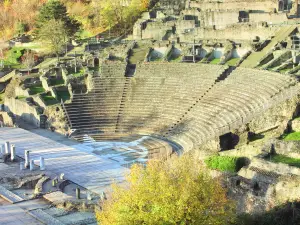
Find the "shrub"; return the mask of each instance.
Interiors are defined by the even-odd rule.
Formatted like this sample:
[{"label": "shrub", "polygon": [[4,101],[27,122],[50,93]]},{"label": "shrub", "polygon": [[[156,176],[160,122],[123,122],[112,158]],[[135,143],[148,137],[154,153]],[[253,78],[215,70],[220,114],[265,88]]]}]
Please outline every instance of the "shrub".
[{"label": "shrub", "polygon": [[151,160],[146,167],[135,165],[132,167],[128,176],[126,185],[113,185],[113,190],[112,197],[103,203],[102,211],[97,211],[96,216],[100,225],[141,224],[153,225],[162,224],[189,224],[206,225],[210,224],[219,225],[229,225],[235,218],[234,204],[226,196],[226,190],[224,190],[218,181],[208,176],[206,171],[199,161],[187,156],[175,157],[166,161]]}]

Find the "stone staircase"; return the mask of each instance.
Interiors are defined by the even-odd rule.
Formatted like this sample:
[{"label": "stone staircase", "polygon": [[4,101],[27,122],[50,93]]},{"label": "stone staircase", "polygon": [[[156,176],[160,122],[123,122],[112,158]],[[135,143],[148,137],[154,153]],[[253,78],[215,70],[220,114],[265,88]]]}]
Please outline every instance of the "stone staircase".
[{"label": "stone staircase", "polygon": [[248,58],[244,60],[242,64],[240,65],[243,67],[253,68],[256,67],[263,57],[270,51],[271,51],[276,44],[286,39],[297,27],[296,25],[289,25],[291,26],[286,26],[282,27],[277,31],[269,44],[259,52],[254,52],[248,56]]},{"label": "stone staircase", "polygon": [[115,132],[119,132],[120,131],[119,128],[120,124],[122,121],[124,110],[125,105],[126,101],[127,92],[129,88],[131,80],[130,76],[129,78],[128,76],[125,81],[124,88],[123,87],[123,92],[120,104],[119,111],[117,119],[116,127]]}]

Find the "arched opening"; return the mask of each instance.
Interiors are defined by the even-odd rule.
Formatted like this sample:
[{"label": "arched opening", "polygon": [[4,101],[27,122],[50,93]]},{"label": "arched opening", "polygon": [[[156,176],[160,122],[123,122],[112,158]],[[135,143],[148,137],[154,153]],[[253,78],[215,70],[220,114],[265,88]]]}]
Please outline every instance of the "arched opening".
[{"label": "arched opening", "polygon": [[278,11],[284,11],[284,4],[283,0],[280,0],[279,3]]},{"label": "arched opening", "polygon": [[253,190],[255,191],[259,191],[260,190],[259,183],[256,181],[253,186]]},{"label": "arched opening", "polygon": [[94,60],[94,65],[95,67],[99,67],[99,60],[100,59],[96,58]]},{"label": "arched opening", "polygon": [[229,150],[234,149],[237,144],[238,144],[240,139],[239,136],[230,132],[228,133],[223,135],[219,137],[220,143],[220,147],[221,151]]}]

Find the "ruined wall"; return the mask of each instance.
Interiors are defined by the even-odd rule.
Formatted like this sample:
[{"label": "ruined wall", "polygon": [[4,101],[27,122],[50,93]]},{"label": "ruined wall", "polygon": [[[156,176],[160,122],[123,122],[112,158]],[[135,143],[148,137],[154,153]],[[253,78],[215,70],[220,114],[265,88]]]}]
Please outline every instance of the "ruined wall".
[{"label": "ruined wall", "polygon": [[5,111],[10,112],[11,112],[16,115],[16,117],[26,121],[27,122],[37,127],[40,127],[40,116],[37,111],[37,110],[34,106],[30,106],[24,101],[19,100],[14,98],[5,98],[4,105]]},{"label": "ruined wall", "polygon": [[215,26],[216,30],[217,29],[225,28],[227,25],[234,24],[235,24],[239,22],[239,12],[232,12],[234,11],[229,12],[225,11],[221,12],[211,11],[213,12],[203,12],[201,16],[200,25],[202,27],[210,27]]},{"label": "ruined wall", "polygon": [[[240,0],[232,0],[228,1],[224,1],[222,2],[216,1],[199,1],[201,2],[195,1],[191,1],[190,3],[190,7],[195,8],[199,8],[204,11],[209,10],[214,11],[223,10],[225,11],[229,9],[233,11],[246,10],[256,10],[268,12],[274,12],[274,9],[278,10],[278,1],[274,0],[254,0],[248,1],[244,0],[238,1]],[[188,1],[187,3],[186,2],[188,8]]]},{"label": "ruined wall", "polygon": [[251,41],[257,38],[258,36],[261,40],[265,40],[267,39],[275,33],[278,29],[278,27],[267,27],[259,26],[252,24],[237,24],[226,28],[227,29],[222,29],[218,30],[205,28],[196,28],[196,31],[188,34],[182,35],[180,35],[180,40],[182,41],[186,41],[188,42],[194,39],[194,36],[196,36],[196,39],[219,40],[223,40],[227,39],[232,40],[238,40]]},{"label": "ruined wall", "polygon": [[62,108],[60,105],[55,105],[57,106],[51,106],[46,108],[44,113],[47,117],[48,118],[47,123],[48,123],[48,127],[55,127],[56,130],[55,131],[62,134],[66,134],[68,130],[68,127],[66,119]]},{"label": "ruined wall", "polygon": [[160,8],[163,9],[164,13],[168,14],[169,15],[179,15],[181,10],[183,10],[185,7],[187,0],[160,0],[159,3]]},{"label": "ruined wall", "polygon": [[249,16],[249,21],[252,22],[260,22],[265,21],[269,23],[280,23],[288,20],[287,15],[282,13],[250,13]]}]

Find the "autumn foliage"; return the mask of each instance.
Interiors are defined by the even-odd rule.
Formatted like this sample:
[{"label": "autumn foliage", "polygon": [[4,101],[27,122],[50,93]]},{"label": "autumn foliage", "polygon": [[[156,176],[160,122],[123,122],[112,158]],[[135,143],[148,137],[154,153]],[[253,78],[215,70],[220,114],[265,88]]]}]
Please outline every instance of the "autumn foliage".
[{"label": "autumn foliage", "polygon": [[188,224],[207,225],[224,225],[232,223],[235,217],[233,204],[226,196],[226,190],[223,189],[219,181],[211,178],[207,173],[206,169],[196,160],[188,156],[183,156],[179,158],[176,157],[164,162],[160,161],[150,161],[146,168],[138,165],[133,166],[126,180],[126,185],[113,185],[112,197],[103,203],[103,210],[96,213],[98,221],[101,225],[145,224],[149,225],[168,224],[173,224],[184,225]]},{"label": "autumn foliage", "polygon": [[[115,0],[59,0],[67,6],[68,13],[71,17],[79,21],[83,25],[83,29],[92,35],[112,27],[117,26],[117,30],[121,32],[131,26],[140,14],[148,8],[151,0],[133,0],[129,1]],[[48,0],[0,0],[0,40],[2,39],[6,40],[17,34],[20,27],[24,27],[26,31],[32,30],[35,26],[35,22],[40,9]]]}]

